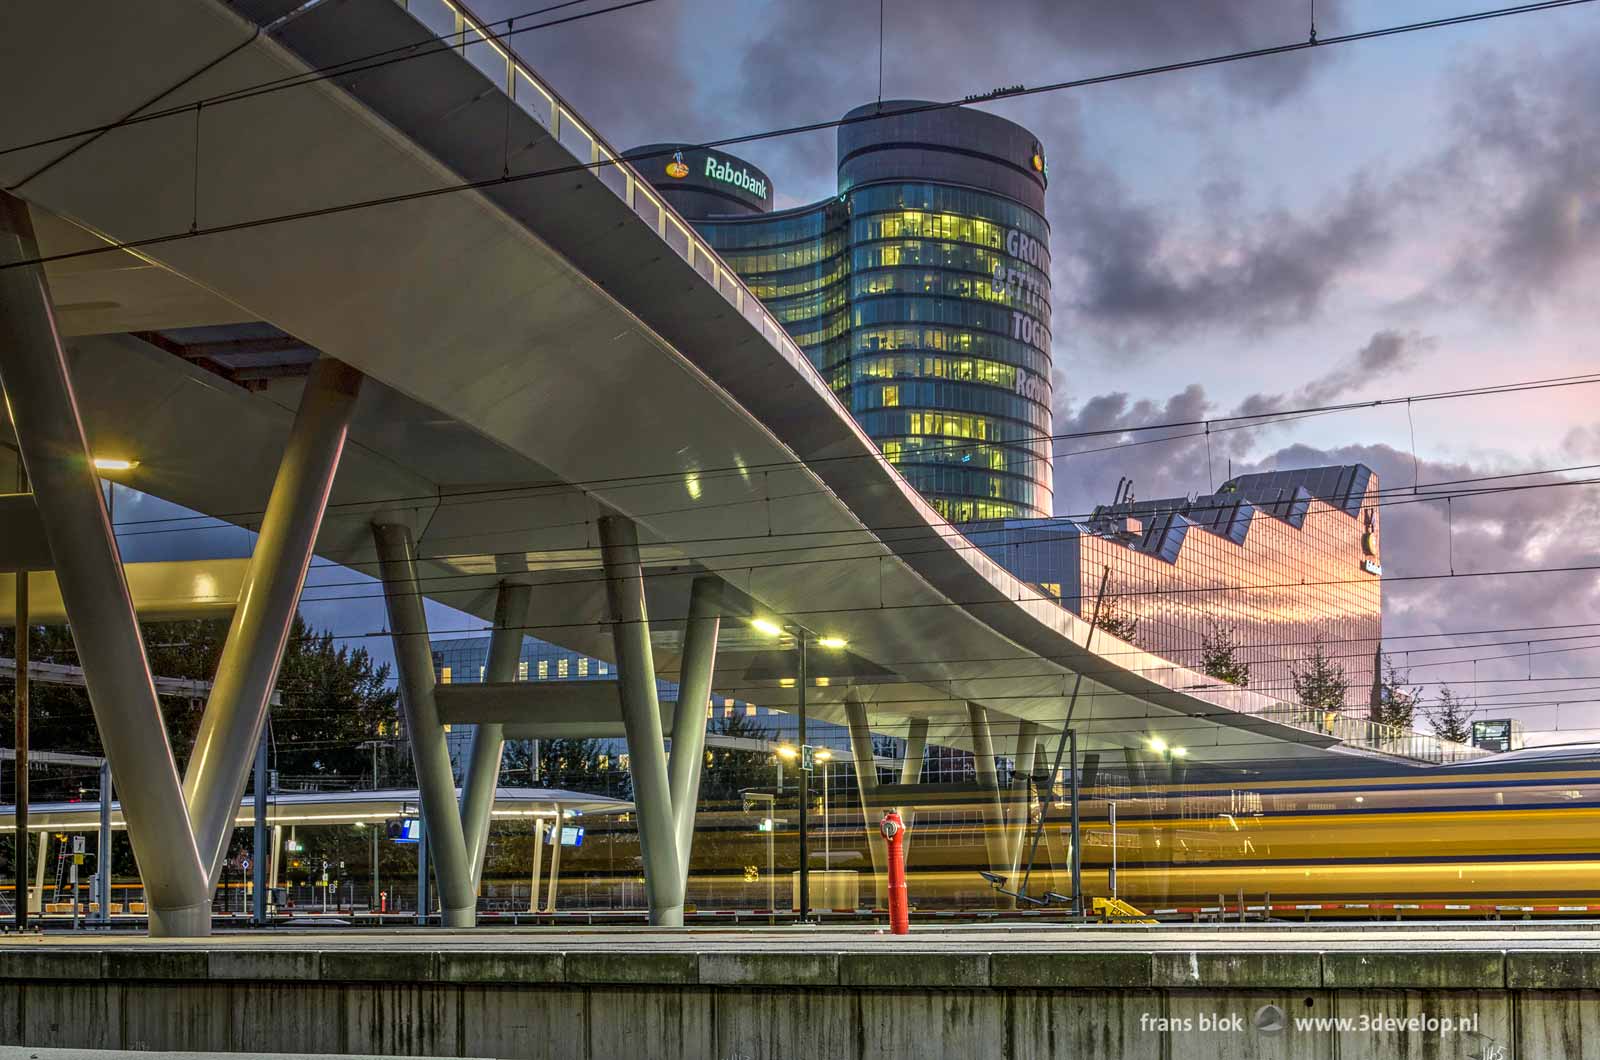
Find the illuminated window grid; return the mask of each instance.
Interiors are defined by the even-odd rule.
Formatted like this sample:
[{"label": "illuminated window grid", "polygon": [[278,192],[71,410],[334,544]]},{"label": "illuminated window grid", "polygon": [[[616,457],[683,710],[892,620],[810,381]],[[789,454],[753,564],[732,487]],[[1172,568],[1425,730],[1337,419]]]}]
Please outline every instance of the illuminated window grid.
[{"label": "illuminated window grid", "polygon": [[[1250,688],[1283,700],[1294,701],[1292,670],[1322,638],[1349,681],[1347,708],[1359,709],[1368,701],[1381,629],[1381,580],[1359,578],[1361,521],[1314,498],[1300,529],[1258,510],[1242,547],[1198,527],[1190,527],[1176,565],[1102,537],[1082,537],[1080,585],[1084,597],[1075,609],[1088,616],[1103,568],[1112,567],[1109,589],[1124,613],[1137,621],[1138,647],[1198,668],[1202,642],[1212,618],[1233,626],[1244,659],[1251,664]],[[1167,592],[1208,587],[1216,586],[1215,592]]]}]

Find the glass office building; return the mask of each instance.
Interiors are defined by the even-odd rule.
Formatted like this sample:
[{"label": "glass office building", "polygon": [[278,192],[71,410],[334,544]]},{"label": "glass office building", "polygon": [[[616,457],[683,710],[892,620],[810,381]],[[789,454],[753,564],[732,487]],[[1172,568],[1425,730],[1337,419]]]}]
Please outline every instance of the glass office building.
[{"label": "glass office building", "polygon": [[727,154],[659,143],[630,152],[639,171],[697,228],[785,326],[881,450],[945,517],[955,522],[1048,516],[1052,512],[1049,227],[1043,215],[1048,172],[1043,148],[1030,131],[999,117],[967,108],[936,109],[916,101],[890,101],[849,111],[837,133],[837,195],[810,205],[774,212],[772,183],[763,172]]},{"label": "glass office building", "polygon": [[1140,648],[1200,670],[1203,641],[1224,627],[1240,647],[1238,656],[1250,666],[1249,687],[1289,702],[1296,701],[1292,672],[1320,645],[1349,681],[1346,706],[1369,704],[1381,634],[1381,589],[1376,474],[1363,464],[1238,476],[1210,495],[1143,501],[1121,498],[1097,507],[1091,519],[1018,520],[965,529],[974,543],[1017,576],[1034,583],[1085,619],[1092,615],[1104,580],[1101,614]]}]

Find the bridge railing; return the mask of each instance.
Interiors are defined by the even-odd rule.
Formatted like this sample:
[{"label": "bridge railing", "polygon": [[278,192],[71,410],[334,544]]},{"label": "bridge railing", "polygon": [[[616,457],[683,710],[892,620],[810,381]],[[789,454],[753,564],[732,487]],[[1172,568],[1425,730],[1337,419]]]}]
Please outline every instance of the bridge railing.
[{"label": "bridge railing", "polygon": [[1374,721],[1352,713],[1353,708],[1338,710],[1285,703],[1261,714],[1274,720],[1306,730],[1321,732],[1350,746],[1413,760],[1439,764],[1486,756],[1488,751],[1400,726]]},{"label": "bridge railing", "polygon": [[509,50],[491,24],[482,21],[465,6],[450,0],[395,0],[407,12],[471,62],[560,143],[656,232],[674,251],[694,268],[819,390],[832,396],[826,382],[777,320],[709,245],[608,142],[576,115],[555,90]]},{"label": "bridge railing", "polygon": [[[860,429],[816,368],[779,322],[701,236],[651,186],[623,156],[574,112],[556,91],[503,44],[500,32],[455,0],[395,0],[451,49],[457,50],[503,91],[647,224],[780,352],[803,378],[837,405],[841,418],[860,434]],[[1478,754],[1475,749],[1387,726],[1294,706],[1251,694],[1231,708],[1307,730],[1324,732],[1353,745],[1427,761],[1449,761]],[[1193,675],[1162,660],[1152,665],[1137,665],[1131,668],[1174,688]],[[902,478],[902,487],[933,524],[945,522]],[[974,553],[979,551],[947,523],[942,529]],[[888,473],[900,479],[898,471],[884,461]]]}]

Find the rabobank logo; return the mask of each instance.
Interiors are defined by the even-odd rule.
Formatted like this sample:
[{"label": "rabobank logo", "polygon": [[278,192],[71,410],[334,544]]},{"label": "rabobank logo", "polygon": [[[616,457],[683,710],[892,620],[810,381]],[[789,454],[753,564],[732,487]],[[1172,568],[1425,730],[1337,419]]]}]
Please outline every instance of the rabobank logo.
[{"label": "rabobank logo", "polygon": [[704,174],[707,178],[726,183],[745,191],[764,201],[768,195],[768,186],[765,180],[753,175],[746,169],[742,167],[737,168],[731,163],[707,156]]}]

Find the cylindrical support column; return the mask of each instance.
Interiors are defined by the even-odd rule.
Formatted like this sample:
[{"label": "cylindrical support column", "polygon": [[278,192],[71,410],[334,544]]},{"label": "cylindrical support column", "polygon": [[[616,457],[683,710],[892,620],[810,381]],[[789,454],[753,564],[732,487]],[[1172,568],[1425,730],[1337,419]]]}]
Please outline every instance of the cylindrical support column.
[{"label": "cylindrical support column", "polygon": [[[920,782],[926,752],[929,723],[928,718],[913,718],[909,720],[900,780],[901,784],[914,784]],[[903,837],[902,849],[905,861],[908,865],[911,842],[910,826],[915,821],[915,807],[903,806],[898,809],[907,827]]]},{"label": "cylindrical support column", "polygon": [[706,707],[708,703],[720,626],[720,585],[715,578],[701,576],[693,584],[681,658],[677,707],[673,722],[668,775],[679,868],[687,884],[706,734]]},{"label": "cylindrical support column", "polygon": [[536,914],[540,908],[538,890],[542,872],[542,861],[545,830],[545,821],[537,817],[534,821],[534,837],[530,878],[530,894],[528,912]]},{"label": "cylindrical support column", "polygon": [[[564,818],[558,816],[551,826],[552,832],[552,845],[551,862],[546,905],[546,912],[555,913],[557,908],[562,846],[562,837]],[[679,913],[679,921],[681,926],[681,907]],[[648,887],[649,879],[647,874],[646,881]]]},{"label": "cylindrical support column", "polygon": [[417,898],[416,921],[418,925],[426,925],[430,914],[431,901],[429,891],[429,838],[427,824],[427,818],[424,811],[418,822]]},{"label": "cylindrical support column", "polygon": [[809,819],[811,770],[805,758],[808,743],[807,724],[808,657],[809,635],[803,628],[796,632],[797,669],[796,674],[797,709],[797,737],[802,756],[797,772],[798,802],[798,915],[801,922],[809,922],[811,909],[809,881]]},{"label": "cylindrical support column", "polygon": [[[974,751],[974,763],[977,780],[981,790],[979,807],[984,823],[985,846],[991,872],[1004,873],[1008,870],[1003,832],[1004,815],[999,792],[996,762],[988,709],[970,701],[967,706]],[[997,901],[1005,897],[997,895]]]},{"label": "cylindrical support column", "polygon": [[[122,796],[124,817],[145,884],[152,934],[193,936],[210,934],[210,869],[196,845],[120,558],[91,458],[41,267],[0,268],[0,375],[66,607],[97,726]],[[38,251],[24,204],[0,192],[0,265],[36,258]]]},{"label": "cylindrical support column", "polygon": [[[635,526],[625,518],[613,515],[599,519],[606,587],[619,673],[619,687],[643,862],[650,924],[664,926],[683,925],[684,882],[680,866],[649,628],[645,592]],[[552,894],[559,857],[559,830],[552,856]]]},{"label": "cylindrical support column", "polygon": [[1029,811],[1031,807],[1031,779],[1034,772],[1037,753],[1037,723],[1022,720],[1018,725],[1013,756],[1013,770],[1008,795],[1009,806],[1007,839],[1009,870],[1013,876],[1019,871],[1029,831]]},{"label": "cylindrical support column", "polygon": [[235,817],[261,733],[269,699],[280,666],[346,438],[362,378],[359,371],[325,356],[312,369],[271,491],[259,535],[244,580],[185,775],[184,792],[200,853],[214,883],[227,851]]},{"label": "cylindrical support column", "polygon": [[435,678],[422,598],[417,579],[415,551],[409,528],[392,524],[373,527],[396,661],[396,669],[412,748],[427,839],[427,852],[431,854],[439,887],[444,926],[469,927],[475,924],[476,904],[447,742],[434,697]]},{"label": "cylindrical support column", "polygon": [[[29,763],[30,664],[29,571],[19,569],[15,576],[15,693],[14,697],[15,767],[15,831],[16,895],[21,899],[16,902],[15,916],[18,930],[26,929],[28,920],[28,861]],[[25,480],[25,474],[19,471],[19,478]]]},{"label": "cylindrical support column", "polygon": [[100,913],[97,920],[102,923],[109,922],[112,890],[113,846],[111,803],[113,799],[113,785],[109,761],[102,760],[99,772],[99,796],[100,802],[96,856],[99,890]]},{"label": "cylindrical support column", "polygon": [[257,744],[254,768],[252,867],[252,919],[257,926],[264,925],[266,917],[266,902],[265,883],[266,879],[267,811],[268,786],[267,779],[268,755],[268,731],[263,725]]},{"label": "cylindrical support column", "polygon": [[[460,812],[468,860],[472,873],[472,888],[475,896],[481,880],[504,746],[503,725],[496,723],[479,723],[474,726],[462,784]],[[484,678],[488,683],[508,683],[516,681],[532,589],[527,583],[501,582],[497,595],[495,625],[492,631]]]},{"label": "cylindrical support column", "polygon": [[1084,911],[1084,899],[1081,879],[1082,845],[1080,809],[1080,782],[1077,734],[1076,729],[1069,729],[1067,735],[1070,761],[1071,839],[1071,856],[1070,861],[1073,907],[1074,914],[1082,915]]},{"label": "cylindrical support column", "polygon": [[270,897],[272,892],[276,891],[279,877],[279,867],[282,848],[283,828],[282,824],[274,824],[271,830],[271,848],[267,887]]}]

